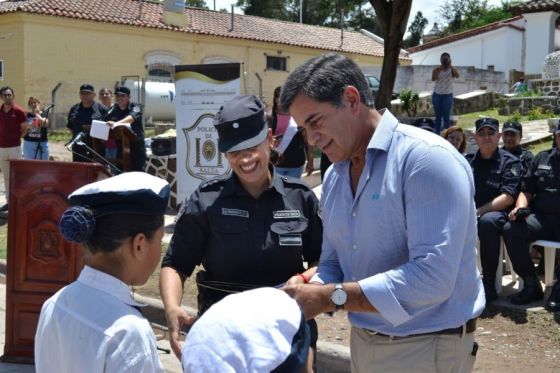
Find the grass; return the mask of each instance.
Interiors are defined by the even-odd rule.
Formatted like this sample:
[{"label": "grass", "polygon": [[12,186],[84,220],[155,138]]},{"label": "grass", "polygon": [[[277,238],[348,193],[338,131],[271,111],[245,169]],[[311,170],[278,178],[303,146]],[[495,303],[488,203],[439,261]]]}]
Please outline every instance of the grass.
[{"label": "grass", "polygon": [[5,225],[0,226],[0,259],[6,259],[7,257],[7,224],[3,224]]}]

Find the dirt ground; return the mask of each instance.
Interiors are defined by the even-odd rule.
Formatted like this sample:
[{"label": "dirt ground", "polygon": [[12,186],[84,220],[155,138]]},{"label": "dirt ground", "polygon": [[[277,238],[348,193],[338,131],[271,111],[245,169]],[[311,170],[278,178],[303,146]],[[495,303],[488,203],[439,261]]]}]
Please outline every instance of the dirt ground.
[{"label": "dirt ground", "polygon": [[[535,305],[537,310],[531,312],[525,308],[518,308],[514,309],[507,306],[507,300],[502,300],[495,306],[488,306],[478,322],[478,327],[476,332],[476,339],[479,344],[479,349],[474,372],[532,372],[545,373],[560,372],[560,314],[554,315],[542,309],[542,303]],[[320,340],[349,346],[350,325],[344,312],[339,312],[332,316],[322,315],[317,318]],[[158,285],[159,269],[151,277],[146,285],[135,290],[140,294],[160,299]],[[196,308],[196,287],[190,278],[187,282],[183,304],[191,307]],[[71,160],[71,154],[64,148],[62,143],[52,143],[51,148],[51,154],[58,160]]]}]

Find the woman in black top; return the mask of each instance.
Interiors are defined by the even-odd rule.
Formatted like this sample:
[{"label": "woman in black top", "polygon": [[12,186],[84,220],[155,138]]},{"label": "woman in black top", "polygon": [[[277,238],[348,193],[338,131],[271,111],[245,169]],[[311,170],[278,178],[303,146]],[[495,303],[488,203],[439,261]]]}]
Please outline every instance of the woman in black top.
[{"label": "woman in black top", "polygon": [[[320,254],[322,239],[322,224],[318,214],[318,201],[313,192],[302,182],[290,178],[280,177],[269,162],[272,143],[272,133],[266,123],[263,105],[257,96],[237,96],[221,108],[213,120],[219,136],[218,149],[224,153],[233,171],[232,175],[202,183],[185,204],[179,216],[171,242],[162,264],[160,288],[169,328],[171,345],[176,355],[180,357],[179,332],[181,326],[195,321],[180,307],[184,281],[192,274],[196,266],[201,264],[205,267],[197,276],[199,314],[228,294],[262,286],[278,287],[285,283],[295,284],[308,282],[315,272]],[[309,326],[315,331],[312,343],[317,340],[316,323],[312,320]]]},{"label": "woman in black top", "polygon": [[41,116],[41,102],[36,98],[30,97],[28,101],[28,106],[29,110],[27,116],[28,129],[23,139],[23,151],[24,159],[31,160],[49,160],[49,153],[47,129],[48,125],[48,118]]}]

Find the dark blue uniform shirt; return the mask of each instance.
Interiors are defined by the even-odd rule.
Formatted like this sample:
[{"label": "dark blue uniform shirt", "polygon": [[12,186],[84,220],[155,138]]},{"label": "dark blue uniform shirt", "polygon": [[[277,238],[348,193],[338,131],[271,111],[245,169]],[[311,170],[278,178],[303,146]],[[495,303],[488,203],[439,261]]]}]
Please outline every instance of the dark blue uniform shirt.
[{"label": "dark blue uniform shirt", "polygon": [[224,179],[217,179],[203,183],[185,204],[179,216],[171,242],[162,263],[162,267],[170,266],[189,277],[197,265],[203,264],[208,280],[263,286],[276,286],[288,280],[291,276],[304,271],[303,261],[314,262],[319,260],[322,240],[322,223],[318,213],[318,201],[313,192],[302,182],[298,180],[274,175],[270,187],[255,199],[243,189],[236,176],[234,174]]},{"label": "dark blue uniform shirt", "polygon": [[[514,155],[518,158],[520,159],[523,169],[523,174],[525,174],[529,168],[533,159],[533,155],[530,151],[526,149],[521,146],[519,146],[514,149],[509,151],[509,152]],[[507,151],[505,148],[501,148]]]},{"label": "dark blue uniform shirt", "polygon": [[475,184],[475,203],[477,208],[491,201],[495,198],[504,193],[509,195],[516,199],[519,191],[520,180],[522,176],[522,166],[520,160],[510,153],[502,149],[497,149],[490,159],[482,159],[479,151],[473,154],[468,154],[466,157],[470,164],[473,172]]},{"label": "dark blue uniform shirt", "polygon": [[560,215],[560,155],[557,148],[553,148],[539,153],[532,162],[528,171],[522,179],[522,185],[521,190],[531,194],[534,198],[531,205],[534,212],[545,214],[551,214]]}]

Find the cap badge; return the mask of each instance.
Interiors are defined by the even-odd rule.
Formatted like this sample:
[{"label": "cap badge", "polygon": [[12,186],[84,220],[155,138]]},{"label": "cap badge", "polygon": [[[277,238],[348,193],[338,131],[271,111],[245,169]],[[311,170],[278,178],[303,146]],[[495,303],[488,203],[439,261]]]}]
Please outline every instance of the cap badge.
[{"label": "cap badge", "polygon": [[235,122],[232,124],[233,128],[237,129],[238,127],[239,129],[239,123]]}]

